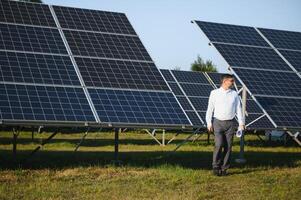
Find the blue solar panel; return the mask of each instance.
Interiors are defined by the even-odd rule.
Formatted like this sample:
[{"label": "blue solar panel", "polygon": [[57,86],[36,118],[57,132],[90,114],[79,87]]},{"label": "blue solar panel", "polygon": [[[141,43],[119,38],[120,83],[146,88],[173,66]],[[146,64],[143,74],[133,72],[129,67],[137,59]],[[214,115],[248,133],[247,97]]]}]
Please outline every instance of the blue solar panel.
[{"label": "blue solar panel", "polygon": [[182,88],[187,96],[201,96],[206,97],[210,95],[210,93],[213,89],[214,88],[210,85],[206,84],[194,84],[186,83],[182,83],[180,84]]},{"label": "blue solar panel", "polygon": [[241,26],[225,24],[217,23],[206,22],[200,21],[196,21],[197,24],[202,30],[210,40],[210,41],[215,42],[231,43],[248,45],[263,46],[268,46],[268,45],[265,41],[257,32],[253,27]]},{"label": "blue solar panel", "polygon": [[3,22],[11,23],[24,24],[30,25],[43,26],[56,27],[56,25],[49,8],[47,5],[40,4],[34,3],[26,3],[14,1],[2,0],[0,2],[0,21]]},{"label": "blue solar panel", "polygon": [[281,127],[301,127],[301,99],[286,98],[264,97],[256,97],[259,102],[265,109],[269,114],[276,124]]},{"label": "blue solar panel", "polygon": [[199,83],[208,84],[208,80],[207,79],[204,75],[204,74],[200,72],[184,71],[177,70],[173,70],[171,71],[177,80],[178,82],[195,83]]},{"label": "blue solar panel", "polygon": [[301,82],[299,77],[295,73],[281,72],[276,72],[257,70],[250,70],[246,69],[234,68],[236,73],[244,82],[247,86],[249,90],[253,92],[254,95],[269,95],[297,97],[301,97]]},{"label": "blue solar panel", "polygon": [[182,91],[178,85],[177,83],[169,82],[168,84],[175,95],[178,95],[183,96],[184,95]]},{"label": "blue solar panel", "polygon": [[[270,129],[274,128],[273,124],[271,123],[269,119],[265,116],[257,120],[256,119],[263,115],[261,114],[248,114],[248,116],[246,116],[245,120],[246,126],[247,124],[247,129]],[[257,121],[254,121],[255,120]]]},{"label": "blue solar panel", "polygon": [[66,48],[60,35],[58,30],[50,28],[44,28],[24,26],[18,25],[0,24],[0,49],[7,50],[32,52],[43,53],[64,54],[68,55]]},{"label": "blue solar panel", "polygon": [[69,56],[62,56],[39,54],[26,53],[6,52],[0,51],[0,81],[13,82],[49,84],[74,85],[80,85],[79,80]]},{"label": "blue solar panel", "polygon": [[246,109],[248,113],[263,113],[263,111],[261,109],[253,99],[247,99],[246,105]]},{"label": "blue solar panel", "polygon": [[189,99],[194,107],[197,111],[205,111],[207,110],[208,100],[209,95],[205,98],[193,97],[189,97]]},{"label": "blue solar panel", "polygon": [[88,86],[100,87],[121,88],[143,89],[158,90],[165,90],[169,91],[168,87],[154,63],[138,62],[116,60],[96,59],[77,57],[75,59],[85,83]]},{"label": "blue solar panel", "polygon": [[182,96],[178,96],[176,97],[182,107],[185,111],[192,111],[194,110],[191,105],[187,99],[187,97]]},{"label": "blue solar panel", "polygon": [[95,119],[89,105],[85,95],[83,89],[79,88],[63,87],[40,86],[26,85],[0,84],[0,118],[3,120],[9,120],[52,121],[66,121],[70,122],[75,121],[88,121],[95,122]]},{"label": "blue solar panel", "polygon": [[128,34],[137,35],[124,13],[120,13],[110,12],[93,10],[87,9],[74,8],[68,7],[54,6],[54,9],[60,24],[62,28],[81,30],[93,31],[124,34]]},{"label": "blue solar panel", "polygon": [[290,67],[286,64],[284,60],[281,59],[278,55],[273,49],[257,47],[251,47],[231,45],[219,44],[214,44],[217,49],[223,56],[229,65],[231,66],[251,68],[268,69],[275,70],[292,71]]},{"label": "blue solar panel", "polygon": [[279,30],[267,29],[263,28],[259,28],[260,32],[272,43],[274,47],[279,48],[286,49],[301,50],[301,33],[299,32],[287,31]]},{"label": "blue solar panel", "polygon": [[194,126],[204,126],[202,122],[200,120],[197,114],[195,113],[197,112],[191,111],[186,111],[186,113],[190,120]]},{"label": "blue solar panel", "polygon": [[175,82],[175,80],[171,74],[169,70],[164,69],[160,69],[160,70],[166,81],[171,82]]},{"label": "blue solar panel", "polygon": [[189,122],[183,112],[173,95],[171,93],[163,92],[132,91],[122,90],[114,90],[94,89],[90,88],[88,89],[97,112],[102,122],[129,123],[151,124],[174,125],[184,124],[189,125]]},{"label": "blue solar panel", "polygon": [[280,52],[293,67],[299,72],[301,72],[301,52],[299,51],[294,51],[280,50]]},{"label": "blue solar panel", "polygon": [[64,30],[64,33],[73,54],[79,56],[85,56],[96,57],[109,58],[122,59],[135,60],[152,61],[149,55],[140,40],[137,36],[131,36],[117,35],[88,32],[76,31]]}]

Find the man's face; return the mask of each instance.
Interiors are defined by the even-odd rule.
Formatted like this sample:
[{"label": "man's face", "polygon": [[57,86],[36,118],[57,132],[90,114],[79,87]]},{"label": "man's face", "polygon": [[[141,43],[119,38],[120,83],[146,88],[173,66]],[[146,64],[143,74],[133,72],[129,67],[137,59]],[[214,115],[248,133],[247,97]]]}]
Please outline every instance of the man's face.
[{"label": "man's face", "polygon": [[234,78],[227,78],[223,80],[223,84],[226,88],[230,88],[233,87],[235,79],[234,81]]}]

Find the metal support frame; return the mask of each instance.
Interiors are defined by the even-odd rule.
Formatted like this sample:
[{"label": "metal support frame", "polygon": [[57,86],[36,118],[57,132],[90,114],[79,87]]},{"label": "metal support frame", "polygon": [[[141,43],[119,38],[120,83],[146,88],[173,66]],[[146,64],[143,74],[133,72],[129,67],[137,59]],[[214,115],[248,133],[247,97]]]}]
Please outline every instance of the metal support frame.
[{"label": "metal support frame", "polygon": [[112,162],[113,164],[118,166],[121,165],[122,162],[119,159],[119,135],[122,131],[122,129],[120,128],[115,128],[114,131],[115,132],[114,139],[114,160]]},{"label": "metal support frame", "polygon": [[[166,136],[165,132],[166,133],[165,129],[162,129],[162,141],[160,142],[156,137],[156,135],[155,137],[157,131],[161,129],[154,129],[151,131],[147,129],[142,129],[149,134],[160,146],[164,146],[166,145]],[[167,142],[167,144],[168,144],[175,138],[173,138]]]},{"label": "metal support frame", "polygon": [[301,132],[297,131],[294,133],[290,131],[286,131],[288,135],[292,137],[299,146],[301,146],[301,142],[298,137],[299,137],[300,133]]},{"label": "metal support frame", "polygon": [[171,152],[176,152],[180,147],[187,143],[190,139],[191,138],[195,135],[196,135],[200,132],[201,128],[197,128],[194,132],[193,130],[193,133],[188,136],[185,140],[178,144],[174,150]]},{"label": "metal support frame", "polygon": [[77,145],[74,151],[74,152],[78,151],[78,150],[80,146],[83,142],[86,137],[87,136],[90,129],[89,127],[82,137],[80,141]]},{"label": "metal support frame", "polygon": [[29,155],[30,158],[32,155],[33,155],[39,150],[53,138],[59,131],[58,129],[54,131],[46,140],[42,141],[42,143],[32,151]]}]

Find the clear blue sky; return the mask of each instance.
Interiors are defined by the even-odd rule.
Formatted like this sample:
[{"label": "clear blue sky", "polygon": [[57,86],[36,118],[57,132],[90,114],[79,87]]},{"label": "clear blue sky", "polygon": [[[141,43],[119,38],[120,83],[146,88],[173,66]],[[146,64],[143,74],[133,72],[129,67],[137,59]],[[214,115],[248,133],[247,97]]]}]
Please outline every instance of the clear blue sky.
[{"label": "clear blue sky", "polygon": [[45,3],[51,4],[112,11],[125,12],[156,64],[160,68],[173,68],[177,66],[184,70],[189,70],[191,64],[198,54],[203,58],[212,60],[217,66],[220,72],[226,71],[226,64],[222,58],[213,47],[208,47],[208,41],[201,31],[195,24],[189,22],[194,19],[216,22],[244,25],[287,30],[301,31],[301,0],[201,0],[44,0]]}]

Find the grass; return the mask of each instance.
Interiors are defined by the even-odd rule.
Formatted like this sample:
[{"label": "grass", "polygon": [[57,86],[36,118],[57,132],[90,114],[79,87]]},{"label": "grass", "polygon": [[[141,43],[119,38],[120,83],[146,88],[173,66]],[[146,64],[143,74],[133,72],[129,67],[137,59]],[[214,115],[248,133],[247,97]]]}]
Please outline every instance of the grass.
[{"label": "grass", "polygon": [[[36,137],[32,142],[30,133],[22,132],[18,139],[18,147],[17,161],[23,160],[22,165],[14,160],[12,154],[11,133],[5,132],[0,132],[0,199],[89,199],[192,199],[291,199],[301,199],[301,148],[294,145],[282,146],[278,144],[268,145],[263,143],[253,135],[246,135],[245,156],[248,162],[244,165],[239,165],[233,162],[229,177],[214,177],[211,173],[211,163],[213,143],[207,144],[206,136],[202,136],[198,141],[186,144],[173,154],[169,154],[175,147],[177,143],[181,142],[187,135],[183,134],[178,136],[174,142],[164,147],[160,146],[146,134],[135,132],[121,133],[120,138],[120,160],[124,163],[120,166],[112,166],[114,143],[114,134],[109,132],[105,133],[90,133],[77,153],[73,151],[83,134],[59,134],[26,162],[23,161],[39,143],[50,134],[45,133],[36,135]],[[238,157],[239,147],[239,141],[235,138],[232,158]],[[166,138],[171,138],[172,134],[168,133]]]}]

